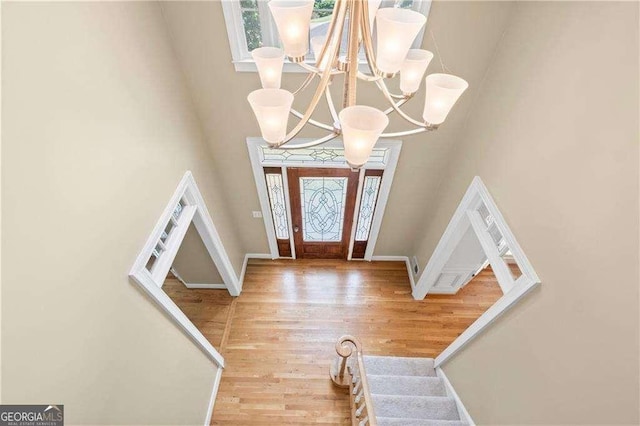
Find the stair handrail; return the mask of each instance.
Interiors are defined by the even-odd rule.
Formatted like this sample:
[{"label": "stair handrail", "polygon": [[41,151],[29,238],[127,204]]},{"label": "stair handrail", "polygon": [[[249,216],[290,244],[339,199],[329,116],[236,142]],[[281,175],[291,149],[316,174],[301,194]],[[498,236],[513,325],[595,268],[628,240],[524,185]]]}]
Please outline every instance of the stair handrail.
[{"label": "stair handrail", "polygon": [[[352,426],[377,426],[370,389],[366,375],[363,356],[362,346],[359,340],[353,336],[349,335],[344,335],[338,339],[335,346],[338,356],[338,362],[336,366],[336,371],[331,371],[331,379],[336,386],[345,388],[349,388]],[[355,349],[355,362],[348,363],[353,354]]]}]

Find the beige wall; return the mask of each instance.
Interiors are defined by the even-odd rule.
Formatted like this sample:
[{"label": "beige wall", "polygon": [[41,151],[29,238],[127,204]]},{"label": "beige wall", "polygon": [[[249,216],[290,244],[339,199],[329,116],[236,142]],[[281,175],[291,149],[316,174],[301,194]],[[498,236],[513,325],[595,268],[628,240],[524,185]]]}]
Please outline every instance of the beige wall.
[{"label": "beige wall", "polygon": [[639,424],[638,363],[638,200],[638,76],[638,3],[592,2],[519,2],[456,149],[437,202],[439,207],[419,252],[424,265],[473,176],[480,175],[542,280],[543,284],[443,367],[476,422],[483,424]]},{"label": "beige wall", "polygon": [[3,123],[2,164],[2,382],[4,403],[64,403],[68,424],[203,424],[217,368],[128,278],[129,269],[185,171],[192,170],[236,269],[240,270],[243,253],[238,247],[213,174],[209,150],[202,139],[199,124],[169,44],[160,9],[157,3],[3,3],[2,24],[2,119]]},{"label": "beige wall", "polygon": [[[172,1],[162,5],[175,49],[194,97],[195,103],[213,153],[216,168],[225,178],[225,193],[245,250],[251,253],[269,253],[263,220],[251,218],[251,210],[261,210],[250,165],[245,139],[250,136],[259,136],[259,129],[246,101],[247,94],[261,86],[256,73],[237,73],[233,68],[225,24],[220,2]],[[454,72],[469,80],[471,87],[448,121],[438,132],[406,138],[402,151],[375,252],[376,255],[412,255],[416,242],[416,229],[423,229],[432,209],[435,194],[442,174],[448,164],[447,159],[457,131],[462,125],[502,32],[512,5],[507,2],[447,2],[435,1],[432,6],[427,27],[435,33],[446,65]],[[384,105],[382,96],[372,88],[361,84],[359,99],[365,104]],[[283,88],[296,89],[305,74],[286,74],[283,79]],[[424,96],[422,91],[409,105],[409,110],[414,117],[421,117]],[[312,92],[310,88],[294,102],[298,109],[303,109]],[[407,128],[397,118],[392,120],[391,129]],[[440,72],[439,62],[435,58],[428,72]],[[326,118],[326,107],[323,103],[318,109],[320,118]],[[424,46],[435,51],[431,40],[427,38]],[[333,86],[337,89],[342,86],[339,78]],[[337,90],[335,99],[341,99]]]},{"label": "beige wall", "polygon": [[175,258],[172,266],[180,277],[187,283],[192,284],[225,284],[206,248],[199,234],[192,222],[189,228]]}]

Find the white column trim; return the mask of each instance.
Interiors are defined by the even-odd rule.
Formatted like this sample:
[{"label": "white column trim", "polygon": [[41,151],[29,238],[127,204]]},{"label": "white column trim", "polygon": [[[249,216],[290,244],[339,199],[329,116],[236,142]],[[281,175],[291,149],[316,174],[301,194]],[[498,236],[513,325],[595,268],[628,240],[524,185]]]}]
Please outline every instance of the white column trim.
[{"label": "white column trim", "polygon": [[[476,176],[473,180],[459,204],[418,281],[412,293],[414,299],[423,299],[437,280],[452,253],[469,226],[473,226],[488,259],[492,258],[497,268],[497,277],[505,294],[443,351],[435,360],[436,367],[443,364],[531,290],[541,282],[487,189],[480,178]],[[491,251],[488,233],[484,232],[479,215],[475,210],[480,204],[484,203],[507,244],[522,273],[520,277],[511,285],[508,278],[510,274],[506,265],[500,266],[502,262],[496,254],[497,250]]]},{"label": "white column trim", "polygon": [[209,426],[211,423],[216,398],[221,380],[223,368],[218,367],[214,380],[214,381],[210,398],[205,417],[204,426]]},{"label": "white column trim", "polygon": [[[279,253],[273,220],[271,214],[270,204],[265,180],[263,167],[261,164],[258,150],[256,149],[259,145],[252,149],[255,144],[250,144],[248,138],[247,140],[249,155],[253,173],[262,214],[272,260],[279,257]],[[290,218],[290,212],[290,208],[287,203],[287,213]],[[292,235],[291,223],[289,223],[289,234]],[[288,185],[285,189],[285,196],[288,192]],[[285,176],[283,176],[283,185],[285,181]]]},{"label": "white column trim", "polygon": [[[380,185],[378,197],[371,226],[370,233],[364,257],[365,260],[372,260],[379,233],[390,193],[401,149],[401,142],[395,142],[395,144],[389,147],[390,151],[389,158],[387,162],[387,166],[384,171]],[[410,275],[413,279],[413,274]]]},{"label": "white column trim", "polygon": [[[288,177],[287,167],[282,167],[282,179],[284,187],[283,190],[284,191],[285,207],[287,210],[287,221],[289,229],[289,241],[291,253],[291,258],[296,259],[295,243],[294,239],[294,235],[291,231],[293,227],[292,215],[290,214],[291,210],[291,206],[290,195],[288,190],[289,186]],[[275,254],[277,254],[279,258],[279,252]],[[270,211],[269,214],[270,217]]]},{"label": "white column trim", "polygon": [[361,202],[364,183],[365,173],[365,169],[360,169],[358,175],[358,182],[355,202],[352,220],[352,225],[351,229],[349,245],[348,250],[347,260],[352,260],[352,255],[353,249],[355,242],[355,238],[358,222],[359,213],[359,209]]},{"label": "white column trim", "polygon": [[[219,353],[162,289],[162,285],[186,233],[189,225],[192,221],[224,282],[227,289],[231,295],[236,296],[240,294],[239,280],[235,272],[201,194],[191,173],[187,171],[181,180],[178,186],[146,241],[143,248],[137,257],[130,271],[129,275],[176,324],[206,354],[220,367],[224,367],[224,359]],[[146,265],[165,228],[171,219],[174,209],[181,199],[187,201],[187,205],[178,219],[178,225],[166,241],[164,254],[159,259],[158,269],[154,269],[153,273],[146,269]]]}]

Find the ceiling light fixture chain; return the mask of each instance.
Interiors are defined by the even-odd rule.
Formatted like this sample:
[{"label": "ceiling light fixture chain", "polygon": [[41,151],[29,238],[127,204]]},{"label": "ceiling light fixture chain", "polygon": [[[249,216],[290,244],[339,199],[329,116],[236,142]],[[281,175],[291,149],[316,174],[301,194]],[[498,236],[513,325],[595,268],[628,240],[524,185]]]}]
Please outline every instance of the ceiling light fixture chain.
[{"label": "ceiling light fixture chain", "polygon": [[441,67],[442,71],[448,73],[450,73],[450,71],[445,65],[441,54],[436,40],[434,35],[433,30],[430,29],[429,32],[435,48]]},{"label": "ceiling light fixture chain", "polygon": [[[463,79],[444,73],[426,76],[426,97],[422,120],[415,120],[400,108],[414,96],[434,55],[429,51],[411,48],[413,41],[426,23],[426,17],[412,10],[400,8],[379,8],[381,0],[336,0],[325,38],[315,36],[310,40],[316,58],[313,64],[304,61],[309,49],[309,31],[314,0],[271,0],[268,4],[277,26],[283,48],[261,47],[252,52],[263,88],[252,92],[248,98],[257,119],[263,137],[270,146],[279,147],[288,143],[308,124],[331,132],[325,136],[310,142],[286,146],[289,148],[304,148],[324,143],[341,135],[343,140],[347,162],[355,169],[365,164],[379,137],[400,137],[437,129],[468,85]],[[305,81],[294,93],[281,89],[280,85],[285,54],[291,62],[310,72]],[[357,104],[357,81],[376,84],[390,106],[384,110]],[[311,85],[316,76],[320,80],[304,114],[292,108],[293,97]],[[338,73],[344,76],[341,110],[336,110],[330,90],[333,79]],[[390,133],[383,133],[389,122],[388,114],[396,113],[411,125],[412,129]],[[324,95],[333,123],[327,124],[311,118]],[[385,82],[399,74],[401,95],[392,93]],[[369,73],[361,71],[359,53],[362,47]],[[291,131],[287,132],[289,113],[300,120]],[[430,32],[442,69],[447,72],[432,31]],[[345,48],[341,46],[346,25],[347,41]],[[374,21],[376,26],[375,47],[372,33]]]}]

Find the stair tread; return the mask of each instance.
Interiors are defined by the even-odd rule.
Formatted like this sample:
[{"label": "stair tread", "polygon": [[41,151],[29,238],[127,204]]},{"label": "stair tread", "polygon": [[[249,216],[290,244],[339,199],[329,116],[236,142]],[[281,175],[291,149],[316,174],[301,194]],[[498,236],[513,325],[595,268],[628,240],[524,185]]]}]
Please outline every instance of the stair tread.
[{"label": "stair tread", "polygon": [[433,376],[406,376],[384,375],[374,375],[367,372],[367,376],[370,392],[374,394],[399,395],[426,396],[447,396],[444,384],[441,378]]},{"label": "stair tread", "polygon": [[367,374],[378,375],[411,376],[436,376],[434,365],[434,360],[431,358],[405,357],[377,356],[364,356],[365,367]]},{"label": "stair tread", "polygon": [[374,411],[376,415],[376,419],[380,417],[397,418],[421,419],[428,420],[460,420],[455,400],[453,398],[441,396],[420,396],[398,395],[390,395],[372,394]]},{"label": "stair tread", "polygon": [[428,420],[422,419],[400,418],[381,417],[377,416],[376,418],[378,426],[468,426],[468,423],[458,420]]}]

